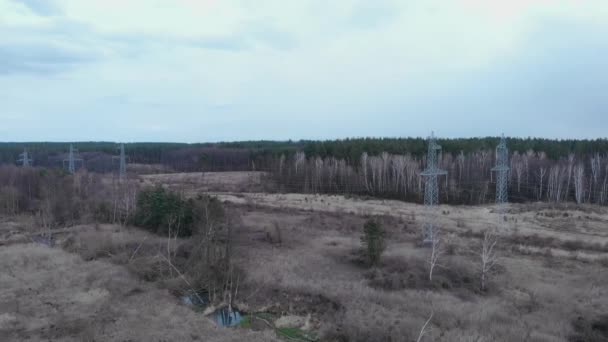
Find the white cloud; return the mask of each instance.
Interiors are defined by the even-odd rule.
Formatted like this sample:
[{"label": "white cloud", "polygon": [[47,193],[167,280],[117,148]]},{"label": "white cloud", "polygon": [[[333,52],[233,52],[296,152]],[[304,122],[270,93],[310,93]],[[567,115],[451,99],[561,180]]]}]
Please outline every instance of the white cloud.
[{"label": "white cloud", "polygon": [[[234,121],[233,130],[216,135],[239,137],[239,122],[253,115],[266,122],[285,122],[292,118],[326,120],[331,116],[335,126],[351,118],[347,125],[382,128],[375,120],[379,111],[400,106],[409,112],[413,102],[441,102],[441,92],[457,92],[456,80],[476,77],[513,60],[528,60],[535,44],[529,40],[541,29],[566,23],[580,23],[592,30],[608,32],[608,2],[601,0],[576,1],[572,0],[377,0],[303,1],[267,0],[56,0],[45,10],[38,1],[0,0],[0,62],[0,86],[15,96],[6,105],[12,112],[31,117],[48,117],[57,113],[88,113],[116,118],[121,115],[133,116],[133,122],[149,113],[156,113],[140,131],[143,136],[147,127],[172,127],[167,139],[181,139],[179,127],[158,122],[166,111],[171,111],[171,118],[187,118],[201,124],[202,136],[209,135],[214,128],[228,127],[227,122]],[[290,131],[265,132],[288,138],[294,131],[299,137],[314,136],[314,127],[298,132],[296,126]],[[36,101],[22,101],[32,93],[36,94]],[[415,130],[426,129],[421,121]],[[244,133],[255,129],[240,127]],[[346,131],[336,130],[336,135],[344,135]],[[150,134],[160,134],[159,130],[150,130]]]}]

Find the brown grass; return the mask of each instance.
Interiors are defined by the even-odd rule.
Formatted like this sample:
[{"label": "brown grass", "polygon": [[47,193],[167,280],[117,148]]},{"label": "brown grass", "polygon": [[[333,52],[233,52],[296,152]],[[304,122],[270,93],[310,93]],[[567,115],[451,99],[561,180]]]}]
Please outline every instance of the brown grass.
[{"label": "brown grass", "polygon": [[[578,341],[604,330],[603,316],[608,306],[608,256],[605,249],[608,236],[605,226],[608,216],[604,210],[569,208],[566,216],[556,208],[538,207],[536,211],[517,204],[509,209],[507,225],[501,236],[499,265],[492,277],[489,292],[478,292],[478,261],[471,251],[478,246],[481,233],[496,217],[488,207],[442,207],[439,217],[449,241],[448,251],[442,257],[432,283],[427,280],[428,249],[419,246],[421,224],[426,220],[419,206],[393,201],[362,200],[337,196],[240,194],[221,194],[222,198],[243,218],[235,230],[234,263],[244,272],[236,306],[250,312],[270,312],[276,315],[312,316],[311,328],[321,336],[321,341],[413,341],[430,314],[434,312],[427,341]],[[65,238],[65,249],[75,254],[36,245],[17,245],[0,247],[0,266],[8,271],[0,273],[0,335],[0,340],[20,339],[69,341],[92,340],[140,340],[271,341],[276,338],[272,331],[220,330],[198,314],[180,304],[176,296],[186,290],[182,281],[168,276],[166,264],[155,256],[167,240],[136,230],[101,225],[99,230],[87,229]],[[374,270],[356,263],[363,223],[368,215],[379,215],[387,232],[387,247],[382,264]],[[183,240],[177,246],[177,261],[187,259],[191,241]],[[277,235],[275,226],[280,227],[281,243],[268,243],[267,232]],[[59,332],[49,332],[50,326],[61,327]],[[82,319],[92,323],[83,326]]]},{"label": "brown grass", "polygon": [[173,296],[155,286],[141,283],[123,267],[100,261],[85,261],[78,256],[59,250],[31,244],[27,245],[15,245],[0,249],[0,266],[3,270],[10,266],[15,271],[11,274],[3,272],[0,276],[0,335],[3,341],[29,340],[34,341],[108,341],[112,340],[151,341],[270,341],[277,340],[271,333],[254,333],[238,330],[218,330],[212,323],[178,302]]}]

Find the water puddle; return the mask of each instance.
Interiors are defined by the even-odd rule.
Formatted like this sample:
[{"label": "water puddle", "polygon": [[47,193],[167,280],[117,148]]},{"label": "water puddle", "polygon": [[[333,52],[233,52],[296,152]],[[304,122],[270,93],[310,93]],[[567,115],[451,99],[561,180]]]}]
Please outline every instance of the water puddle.
[{"label": "water puddle", "polygon": [[[221,327],[231,327],[239,325],[244,319],[244,315],[239,311],[234,309],[230,310],[227,306],[214,312],[211,316],[214,321]],[[184,295],[180,297],[180,299],[184,305],[191,306],[197,312],[203,312],[210,303],[209,291],[202,290],[204,291],[189,291]]]},{"label": "water puddle", "polygon": [[243,321],[243,317],[239,311],[233,309],[232,311],[228,308],[224,308],[217,311],[213,314],[214,321],[221,327],[231,327],[239,325]]}]

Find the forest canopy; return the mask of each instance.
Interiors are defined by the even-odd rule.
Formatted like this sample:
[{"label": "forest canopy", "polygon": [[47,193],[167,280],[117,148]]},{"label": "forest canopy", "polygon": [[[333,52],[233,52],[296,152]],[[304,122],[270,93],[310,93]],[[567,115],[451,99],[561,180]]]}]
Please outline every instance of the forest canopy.
[{"label": "forest canopy", "polygon": [[[179,169],[194,167],[189,162],[187,166],[180,167],[178,159],[195,157],[196,168],[213,159],[223,160],[222,165],[235,158],[243,165],[238,168],[250,167],[252,162],[263,163],[265,158],[283,155],[290,156],[299,151],[304,151],[307,157],[333,157],[353,161],[358,160],[364,151],[373,156],[385,152],[393,154],[410,154],[419,158],[426,153],[426,138],[350,138],[335,140],[267,141],[247,141],[191,144],[179,143],[142,142],[125,144],[125,149],[131,163],[154,164],[168,164]],[[537,152],[544,152],[549,159],[562,159],[572,153],[578,156],[608,152],[608,138],[589,140],[559,140],[536,138],[506,138],[510,152],[524,153],[530,150]],[[14,164],[25,148],[40,166],[58,166],[67,154],[70,142],[6,142],[0,144],[0,164]],[[481,137],[473,138],[438,139],[445,153],[456,154],[462,152],[466,154],[484,150],[493,150],[499,141],[499,137]],[[117,142],[79,142],[74,144],[81,154],[88,155],[100,154],[109,155],[117,155]],[[225,154],[239,154],[238,158],[232,156],[226,160]]]}]

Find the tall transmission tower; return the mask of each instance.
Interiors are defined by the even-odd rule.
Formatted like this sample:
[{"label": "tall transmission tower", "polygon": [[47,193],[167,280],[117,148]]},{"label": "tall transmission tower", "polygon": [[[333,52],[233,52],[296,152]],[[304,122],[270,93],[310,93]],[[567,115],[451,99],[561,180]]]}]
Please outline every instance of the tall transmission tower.
[{"label": "tall transmission tower", "polygon": [[119,149],[120,153],[119,157],[113,157],[119,159],[119,180],[121,181],[125,179],[126,177],[126,158],[124,144],[121,143],[118,149]]},{"label": "tall transmission tower", "polygon": [[438,176],[447,175],[447,171],[439,169],[439,154],[441,150],[441,146],[436,141],[434,133],[431,133],[431,135],[428,139],[428,145],[427,162],[426,169],[421,174],[425,179],[425,194],[424,203],[428,214],[427,217],[427,221],[424,226],[424,242],[429,243],[433,241],[433,235],[435,231],[435,227],[433,218],[434,214],[432,212],[439,203],[439,191]]},{"label": "tall transmission tower", "polygon": [[19,155],[19,159],[16,161],[23,166],[21,167],[27,167],[31,166],[32,162],[33,162],[32,158],[30,158],[26,148],[24,148],[24,152]]},{"label": "tall transmission tower", "polygon": [[496,148],[496,166],[491,170],[496,172],[496,204],[502,209],[508,201],[508,183],[509,161],[508,150],[505,137],[503,133],[499,144]]},{"label": "tall transmission tower", "polygon": [[82,163],[84,159],[78,158],[75,156],[78,152],[78,150],[74,148],[72,144],[70,144],[69,154],[68,155],[68,159],[63,160],[64,164],[64,168],[67,161],[67,169],[70,174],[74,174],[76,171],[76,163],[78,162]]}]

